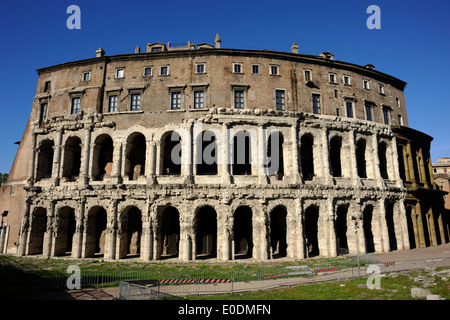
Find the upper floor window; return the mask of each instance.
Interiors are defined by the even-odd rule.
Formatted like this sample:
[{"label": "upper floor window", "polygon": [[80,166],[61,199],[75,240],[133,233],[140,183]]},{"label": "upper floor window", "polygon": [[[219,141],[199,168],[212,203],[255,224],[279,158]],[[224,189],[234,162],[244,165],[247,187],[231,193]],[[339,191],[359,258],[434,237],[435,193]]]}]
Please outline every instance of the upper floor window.
[{"label": "upper floor window", "polygon": [[370,81],[365,79],[363,81],[363,88],[369,90],[370,88]]},{"label": "upper floor window", "polygon": [[243,68],[242,63],[234,63],[233,66],[233,73],[243,73]]},{"label": "upper floor window", "polygon": [[312,81],[312,74],[311,70],[304,70],[304,78],[306,82],[311,81]]},{"label": "upper floor window", "polygon": [[173,110],[180,109],[181,107],[181,92],[177,92],[179,91],[175,92],[172,92],[171,95],[171,109]]},{"label": "upper floor window", "polygon": [[196,72],[197,74],[201,74],[206,72],[205,69],[205,64],[201,63],[203,64],[197,64],[196,67]]},{"label": "upper floor window", "polygon": [[285,110],[285,91],[283,90],[276,90],[276,110]]},{"label": "upper floor window", "polygon": [[389,125],[390,123],[390,108],[386,106],[384,106],[383,109],[383,118],[384,124]]},{"label": "upper floor window", "polygon": [[49,92],[51,89],[51,81],[46,81],[44,84],[44,92]]},{"label": "upper floor window", "polygon": [[385,90],[384,85],[379,84],[381,85],[377,86],[379,87],[379,93],[383,95],[385,94]]},{"label": "upper floor window", "polygon": [[234,93],[234,107],[237,108],[244,108],[244,91],[242,90],[235,90]]},{"label": "upper floor window", "polygon": [[83,81],[89,81],[90,79],[90,72],[87,72],[83,73]]},{"label": "upper floor window", "polygon": [[398,115],[398,124],[401,126],[403,126],[403,120],[402,115]]},{"label": "upper floor window", "polygon": [[117,69],[116,72],[116,78],[123,78],[124,76],[124,69],[120,68],[121,69]]},{"label": "upper floor window", "polygon": [[144,76],[147,77],[151,77],[152,75],[152,68],[150,67],[145,67],[144,70]]},{"label": "upper floor window", "polygon": [[140,94],[133,94],[131,95],[131,99],[130,110],[132,111],[136,111],[140,110],[140,101],[141,97]]},{"label": "upper floor window", "polygon": [[279,66],[277,65],[271,65],[270,68],[270,74],[273,75],[279,75]]},{"label": "upper floor window", "polygon": [[346,101],[346,107],[347,117],[352,118],[353,118],[353,102],[351,101]]},{"label": "upper floor window", "polygon": [[160,70],[160,74],[161,76],[165,76],[169,75],[169,67],[167,66],[161,66]]},{"label": "upper floor window", "polygon": [[373,121],[373,105],[370,103],[365,103],[365,108],[366,120],[371,121]]},{"label": "upper floor window", "polygon": [[336,74],[332,73],[330,73],[329,76],[329,82],[332,83],[337,83]]},{"label": "upper floor window", "polygon": [[397,107],[400,108],[401,108],[401,103],[399,98],[396,98]]},{"label": "upper floor window", "polygon": [[351,85],[351,80],[350,76],[346,75],[344,75],[343,78],[343,83],[346,85]]},{"label": "upper floor window", "polygon": [[194,108],[196,109],[203,108],[204,106],[204,91],[194,91]]},{"label": "upper floor window", "polygon": [[320,95],[318,94],[313,94],[312,97],[312,101],[313,113],[318,114],[320,114],[321,113],[320,108]]},{"label": "upper floor window", "polygon": [[71,114],[79,114],[80,110],[80,103],[81,98],[79,97],[75,97],[73,98],[72,99],[71,110]]},{"label": "upper floor window", "polygon": [[116,95],[112,95],[110,96],[109,97],[108,112],[117,112],[118,102],[118,96]]},{"label": "upper floor window", "polygon": [[44,122],[47,117],[48,105],[48,103],[46,102],[41,104],[39,120],[40,123]]},{"label": "upper floor window", "polygon": [[259,74],[260,72],[260,65],[258,64],[253,64],[252,67],[252,74]]}]

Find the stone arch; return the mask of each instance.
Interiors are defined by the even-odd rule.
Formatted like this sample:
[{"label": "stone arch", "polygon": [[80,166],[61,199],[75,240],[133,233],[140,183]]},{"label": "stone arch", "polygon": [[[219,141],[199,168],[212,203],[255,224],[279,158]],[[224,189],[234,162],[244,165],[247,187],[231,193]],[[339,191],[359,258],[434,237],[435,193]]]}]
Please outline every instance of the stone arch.
[{"label": "stone arch", "polygon": [[136,206],[130,205],[125,208],[121,213],[119,217],[119,233],[120,237],[119,250],[119,259],[129,257],[127,256],[133,257],[140,256],[141,252],[142,224],[142,217],[143,219],[142,211]]},{"label": "stone arch", "polygon": [[94,181],[102,181],[104,177],[111,176],[112,172],[113,157],[114,149],[113,141],[110,135],[103,133],[98,136],[94,141],[93,155],[92,164],[92,177]]},{"label": "stone arch", "polygon": [[134,132],[128,136],[126,145],[125,158],[125,176],[128,176],[129,180],[137,180],[138,177],[145,175],[146,153],[146,139],[143,133],[138,132]]},{"label": "stone arch", "polygon": [[380,174],[383,179],[387,179],[389,178],[387,162],[387,150],[388,146],[386,142],[382,141],[378,143],[378,150],[379,168]]},{"label": "stone arch", "polygon": [[168,131],[162,135],[161,140],[161,151],[160,160],[161,158],[160,167],[161,165],[160,171],[162,175],[180,175],[181,173],[182,145],[181,136],[178,132],[174,131]]},{"label": "stone arch", "polygon": [[305,235],[306,253],[306,257],[312,257],[320,255],[319,244],[318,226],[319,214],[319,206],[314,204],[308,206],[305,210],[304,217],[305,224],[304,229]]},{"label": "stone arch", "polygon": [[272,257],[276,258],[279,257],[283,257],[287,256],[287,210],[285,206],[281,205],[278,205],[270,211],[270,243],[272,251]]},{"label": "stone arch", "polygon": [[107,212],[103,206],[92,206],[88,211],[86,223],[85,236],[85,258],[92,257],[96,255],[104,255],[105,251],[105,238],[107,230]]},{"label": "stone arch", "polygon": [[387,200],[385,204],[385,217],[387,226],[389,245],[390,250],[392,251],[397,250],[398,246],[396,236],[395,223],[395,219],[394,214],[395,216],[394,208],[395,204],[393,201]]},{"label": "stone arch", "polygon": [[347,234],[348,228],[349,210],[349,204],[339,204],[336,209],[335,227],[336,237],[336,242],[339,255],[349,253],[348,239]]},{"label": "stone arch", "polygon": [[333,177],[342,177],[342,139],[343,138],[338,135],[334,135],[330,140],[329,156],[330,160],[330,170]]},{"label": "stone arch", "polygon": [[251,167],[252,159],[252,141],[251,134],[244,130],[238,130],[234,135],[232,139],[233,143],[232,151],[232,175],[252,175],[252,165]]},{"label": "stone arch", "polygon": [[284,137],[282,133],[277,130],[269,135],[267,142],[267,146],[266,151],[267,149],[268,165],[267,163],[268,171],[268,175],[275,175],[277,180],[282,180],[285,172],[284,167]]},{"label": "stone arch", "polygon": [[44,237],[47,229],[47,209],[43,207],[35,207],[32,213],[30,223],[29,239],[28,250],[28,255],[43,254]]},{"label": "stone arch", "polygon": [[314,136],[310,133],[306,133],[302,135],[300,142],[301,142],[300,151],[301,169],[303,180],[308,181],[312,181],[315,174],[314,171]]},{"label": "stone arch", "polygon": [[73,238],[75,234],[76,228],[76,220],[75,209],[69,206],[63,206],[56,211],[57,229],[55,236],[54,243],[54,256],[62,256],[72,252],[73,246]]},{"label": "stone arch", "polygon": [[74,181],[78,178],[80,174],[81,164],[82,140],[77,136],[70,136],[66,141],[64,147],[64,157],[63,162],[62,177],[66,178],[70,181]]},{"label": "stone arch", "polygon": [[39,181],[43,179],[51,178],[52,174],[53,165],[54,151],[54,144],[53,140],[45,139],[40,144],[37,150],[38,152],[37,160],[36,175],[36,181]]},{"label": "stone arch", "polygon": [[198,208],[195,213],[193,222],[195,233],[196,259],[202,258],[204,259],[217,257],[217,212],[212,206],[206,205]]},{"label": "stone arch", "polygon": [[366,139],[362,138],[357,139],[356,147],[356,151],[355,149],[356,154],[356,158],[357,172],[359,177],[362,178],[367,178],[367,174],[366,155],[366,151],[367,143]]},{"label": "stone arch", "polygon": [[158,210],[156,219],[158,227],[156,233],[157,251],[157,258],[165,259],[170,258],[179,257],[180,231],[180,214],[177,208],[171,205],[166,206],[162,207]]},{"label": "stone arch", "polygon": [[234,246],[235,258],[251,258],[253,255],[253,220],[253,213],[251,207],[245,205],[241,205],[234,210],[233,217],[233,224]]},{"label": "stone arch", "polygon": [[367,204],[364,208],[362,213],[363,227],[364,236],[366,249],[366,253],[371,253],[375,252],[375,247],[373,231],[374,213],[374,206],[371,204]]},{"label": "stone arch", "polygon": [[196,162],[195,160],[196,168],[196,175],[218,175],[218,147],[217,143],[218,139],[214,131],[210,130],[205,130],[198,134],[196,141]]}]

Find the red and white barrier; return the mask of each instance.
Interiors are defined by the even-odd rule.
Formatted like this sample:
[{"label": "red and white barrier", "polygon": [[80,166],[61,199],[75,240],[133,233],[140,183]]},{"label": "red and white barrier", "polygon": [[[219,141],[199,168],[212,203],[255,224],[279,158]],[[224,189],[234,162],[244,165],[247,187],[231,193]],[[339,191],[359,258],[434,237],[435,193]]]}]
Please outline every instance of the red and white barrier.
[{"label": "red and white barrier", "polygon": [[325,268],[323,269],[316,269],[315,268],[314,273],[318,274],[316,273],[322,273],[331,272],[338,271],[338,269],[336,268]]},{"label": "red and white barrier", "polygon": [[442,258],[433,258],[431,259],[425,259],[425,262],[436,262],[443,261],[446,259]]},{"label": "red and white barrier", "polygon": [[186,284],[195,283],[198,281],[195,279],[161,279],[160,282],[160,284]]},{"label": "red and white barrier", "polygon": [[393,265],[400,264],[404,263],[400,261],[401,262],[397,262],[393,261],[395,262],[386,262],[383,264],[387,267]]},{"label": "red and white barrier", "polygon": [[200,283],[229,283],[232,281],[229,279],[200,279]]},{"label": "red and white barrier", "polygon": [[282,277],[286,276],[286,273],[278,273],[280,274],[276,274],[268,275],[263,277],[264,280],[268,279],[279,278],[277,277]]}]

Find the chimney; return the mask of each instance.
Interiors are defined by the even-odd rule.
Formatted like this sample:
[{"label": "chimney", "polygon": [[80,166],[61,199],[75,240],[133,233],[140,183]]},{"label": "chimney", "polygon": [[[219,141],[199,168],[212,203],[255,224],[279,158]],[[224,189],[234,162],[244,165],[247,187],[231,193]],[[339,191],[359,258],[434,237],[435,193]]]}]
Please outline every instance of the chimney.
[{"label": "chimney", "polygon": [[135,53],[140,53],[140,48],[138,45],[135,49]]},{"label": "chimney", "polygon": [[96,57],[103,57],[105,53],[103,49],[100,47],[100,48],[96,50]]},{"label": "chimney", "polygon": [[298,47],[297,43],[294,42],[292,46],[291,47],[291,51],[292,53],[296,53],[298,54],[299,45]]},{"label": "chimney", "polygon": [[215,48],[220,49],[221,44],[221,40],[219,35],[217,32],[215,39]]}]

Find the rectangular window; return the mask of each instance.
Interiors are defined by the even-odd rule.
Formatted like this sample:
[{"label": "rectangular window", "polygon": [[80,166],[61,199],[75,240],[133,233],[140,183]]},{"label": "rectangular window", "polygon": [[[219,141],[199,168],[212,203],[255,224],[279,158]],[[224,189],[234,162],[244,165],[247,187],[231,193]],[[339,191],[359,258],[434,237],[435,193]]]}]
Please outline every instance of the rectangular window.
[{"label": "rectangular window", "polygon": [[44,92],[49,92],[51,88],[51,83],[50,81],[46,81],[44,85]]},{"label": "rectangular window", "polygon": [[151,52],[162,52],[162,47],[152,47],[151,50]]},{"label": "rectangular window", "polygon": [[85,72],[83,75],[83,81],[89,81],[90,79],[90,73],[89,72]]},{"label": "rectangular window", "polygon": [[344,75],[343,77],[343,81],[345,85],[351,85],[351,81],[350,76],[348,76]]},{"label": "rectangular window", "polygon": [[132,94],[131,97],[131,101],[130,110],[132,111],[136,111],[140,110],[140,94]]},{"label": "rectangular window", "polygon": [[270,66],[270,74],[273,75],[278,75],[279,73],[279,67],[275,65],[271,65],[273,66]]},{"label": "rectangular window", "polygon": [[402,115],[398,115],[398,124],[401,126],[403,126],[403,120]]},{"label": "rectangular window", "polygon": [[149,77],[152,75],[152,68],[150,67],[146,67],[144,70],[144,76]]},{"label": "rectangular window", "polygon": [[252,64],[252,74],[259,74],[260,72],[260,66],[258,64],[254,64],[253,66]]},{"label": "rectangular window", "polygon": [[332,83],[336,83],[336,74],[329,74],[329,82]]},{"label": "rectangular window", "polygon": [[196,73],[205,73],[205,65],[203,64],[198,64],[196,69]]},{"label": "rectangular window", "polygon": [[234,64],[233,65],[233,72],[236,73],[240,73],[244,72],[242,70],[242,65],[240,63],[236,63]]},{"label": "rectangular window", "polygon": [[276,110],[285,110],[285,91],[283,90],[276,90]]},{"label": "rectangular window", "polygon": [[399,98],[396,98],[397,106],[399,108],[401,108],[401,103]]},{"label": "rectangular window", "polygon": [[349,101],[346,101],[346,105],[347,117],[352,118],[353,118],[353,102]]},{"label": "rectangular window", "polygon": [[318,94],[314,94],[312,95],[313,113],[316,114],[320,114],[320,95]]},{"label": "rectangular window", "polygon": [[244,91],[239,90],[235,90],[234,93],[234,104],[235,108],[244,108]]},{"label": "rectangular window", "polygon": [[162,66],[160,70],[160,75],[163,76],[167,76],[168,74],[168,67],[166,66]]},{"label": "rectangular window", "polygon": [[72,98],[71,113],[72,114],[78,114],[80,111],[80,98],[78,97],[74,97],[76,98]]},{"label": "rectangular window", "polygon": [[373,105],[367,104],[365,106],[366,120],[371,121],[373,121],[372,106]]},{"label": "rectangular window", "polygon": [[41,106],[39,122],[41,123],[44,122],[47,117],[47,112],[48,104],[46,103],[42,103]]},{"label": "rectangular window", "polygon": [[124,76],[124,69],[117,69],[116,76],[118,78],[123,78]]},{"label": "rectangular window", "polygon": [[117,112],[117,108],[118,96],[116,95],[111,95],[109,98],[108,112]]},{"label": "rectangular window", "polygon": [[390,123],[390,112],[389,108],[383,108],[383,116],[384,124],[389,125]]},{"label": "rectangular window", "polygon": [[304,70],[304,77],[306,82],[307,80],[307,82],[312,80],[312,75],[310,70]]},{"label": "rectangular window", "polygon": [[384,86],[383,85],[379,85],[379,93],[383,95],[385,94]]},{"label": "rectangular window", "polygon": [[363,80],[363,88],[369,90],[370,88],[370,84],[369,80]]},{"label": "rectangular window", "polygon": [[172,92],[171,95],[171,109],[173,110],[180,109],[181,107],[181,92]]},{"label": "rectangular window", "polygon": [[195,91],[194,94],[194,108],[196,109],[203,108],[204,106],[204,92],[202,91]]}]

